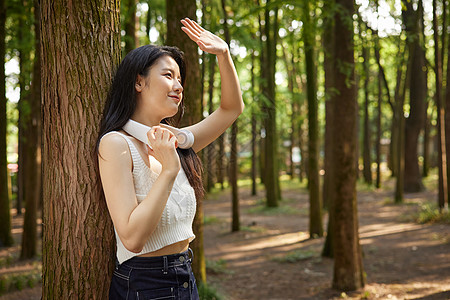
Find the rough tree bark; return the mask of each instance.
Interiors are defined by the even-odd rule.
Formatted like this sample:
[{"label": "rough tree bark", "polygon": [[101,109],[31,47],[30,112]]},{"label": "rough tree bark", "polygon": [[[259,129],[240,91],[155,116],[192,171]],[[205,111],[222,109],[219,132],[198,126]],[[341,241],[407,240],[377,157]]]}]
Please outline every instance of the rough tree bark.
[{"label": "rough tree bark", "polygon": [[97,169],[97,159],[94,151],[100,117],[114,70],[120,59],[119,1],[104,0],[93,3],[89,1],[41,0],[41,32],[43,119],[43,180],[44,210],[43,221],[44,227],[43,250],[43,299],[106,299],[115,258],[113,229],[103,195]]}]

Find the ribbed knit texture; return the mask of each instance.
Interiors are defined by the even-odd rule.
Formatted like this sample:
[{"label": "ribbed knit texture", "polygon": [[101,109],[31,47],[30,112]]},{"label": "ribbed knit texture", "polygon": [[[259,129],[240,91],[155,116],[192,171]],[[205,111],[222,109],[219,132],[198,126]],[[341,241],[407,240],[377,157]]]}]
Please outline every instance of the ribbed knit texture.
[{"label": "ribbed knit texture", "polygon": [[[196,210],[196,200],[194,191],[187,178],[182,167],[176,178],[171,192],[164,210],[155,230],[147,241],[141,252],[135,253],[127,250],[120,239],[115,228],[115,232],[117,245],[117,260],[121,263],[135,256],[155,251],[171,244],[188,239],[192,241],[195,237],[192,229],[192,225]],[[138,204],[144,200],[150,191],[153,184],[160,175],[153,171],[146,165],[134,144],[127,136],[117,131],[107,133],[116,133],[123,137],[128,143],[132,158],[133,164],[133,173],[134,185]],[[150,155],[150,164],[159,164],[159,162]]]}]

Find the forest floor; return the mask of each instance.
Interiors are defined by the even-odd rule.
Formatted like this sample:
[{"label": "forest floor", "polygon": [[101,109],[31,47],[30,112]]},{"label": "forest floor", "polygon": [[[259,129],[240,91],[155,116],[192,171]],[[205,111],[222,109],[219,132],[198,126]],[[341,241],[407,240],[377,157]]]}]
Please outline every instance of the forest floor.
[{"label": "forest floor", "polygon": [[[355,292],[341,293],[331,288],[333,273],[333,260],[320,256],[325,238],[310,239],[308,232],[308,191],[299,184],[283,184],[283,199],[278,208],[268,209],[264,206],[264,190],[258,190],[258,196],[251,196],[249,187],[240,187],[241,232],[231,233],[231,206],[230,191],[215,191],[204,201],[205,223],[204,239],[209,285],[214,287],[223,299],[231,300],[250,299],[416,299],[428,300],[450,299],[450,223],[420,224],[415,221],[419,211],[427,202],[436,203],[435,180],[426,192],[405,195],[405,204],[393,205],[393,181],[387,181],[383,189],[374,190],[359,184],[358,195],[358,207],[360,239],[364,255],[363,262],[366,275],[366,287]],[[3,275],[40,270],[39,260],[18,263],[14,261],[20,247],[0,248],[0,279]],[[40,299],[41,287],[37,286],[3,295],[0,299]],[[20,217],[13,217],[15,240],[20,241],[20,226],[22,221]],[[1,261],[13,260],[5,266]],[[328,218],[324,216],[324,227]]]}]

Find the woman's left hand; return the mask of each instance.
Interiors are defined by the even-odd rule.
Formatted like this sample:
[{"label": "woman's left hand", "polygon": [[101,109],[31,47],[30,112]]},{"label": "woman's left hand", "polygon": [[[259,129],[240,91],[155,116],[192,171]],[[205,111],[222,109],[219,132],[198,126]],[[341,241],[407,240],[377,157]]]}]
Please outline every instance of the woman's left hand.
[{"label": "woman's left hand", "polygon": [[184,26],[181,28],[189,37],[192,40],[198,45],[201,50],[211,54],[219,55],[224,54],[228,51],[228,46],[226,42],[217,36],[210,32],[204,29],[194,21],[188,18],[181,20],[181,22]]}]

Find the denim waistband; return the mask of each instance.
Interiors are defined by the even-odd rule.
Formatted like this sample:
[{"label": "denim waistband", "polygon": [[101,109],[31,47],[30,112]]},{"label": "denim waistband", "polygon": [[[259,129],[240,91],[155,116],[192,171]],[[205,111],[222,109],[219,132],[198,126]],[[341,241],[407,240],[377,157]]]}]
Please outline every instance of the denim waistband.
[{"label": "denim waistband", "polygon": [[185,264],[192,261],[193,257],[193,253],[190,247],[187,251],[180,253],[168,255],[152,257],[146,257],[136,256],[122,263],[121,265],[129,267],[135,269],[145,269],[166,268],[172,266]]}]

